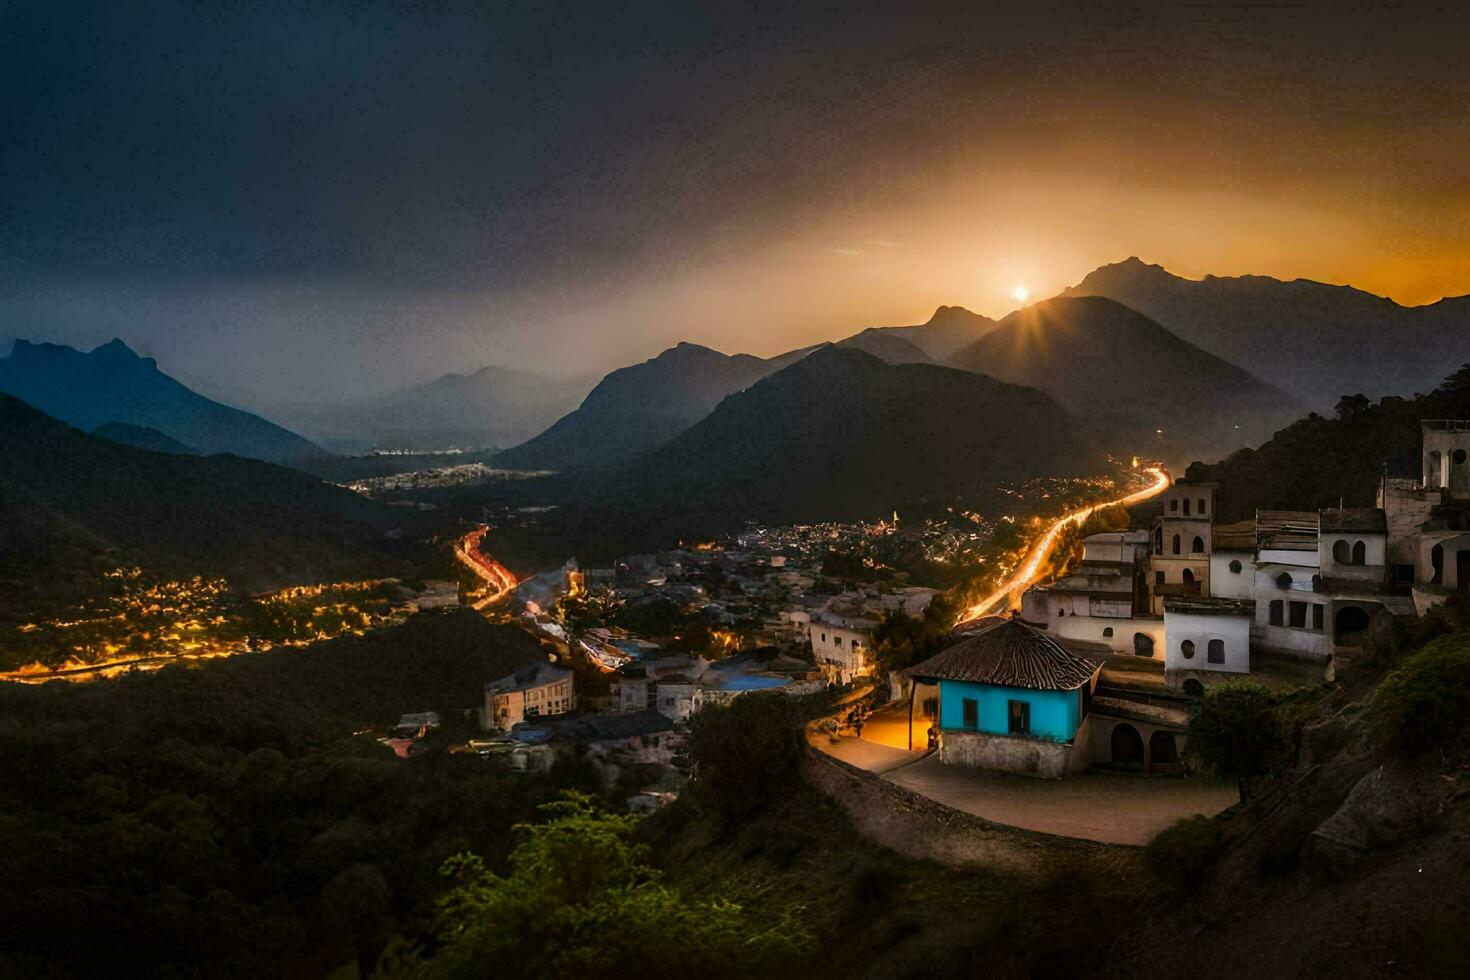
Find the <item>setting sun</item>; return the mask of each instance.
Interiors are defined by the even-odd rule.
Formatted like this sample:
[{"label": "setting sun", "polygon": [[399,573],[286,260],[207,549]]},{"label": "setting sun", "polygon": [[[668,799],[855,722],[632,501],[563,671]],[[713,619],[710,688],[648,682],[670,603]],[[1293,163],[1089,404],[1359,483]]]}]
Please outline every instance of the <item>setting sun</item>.
[{"label": "setting sun", "polygon": [[1026,303],[1030,295],[1030,290],[1023,284],[1018,284],[1012,288],[1010,295],[1014,301],[1022,304]]}]

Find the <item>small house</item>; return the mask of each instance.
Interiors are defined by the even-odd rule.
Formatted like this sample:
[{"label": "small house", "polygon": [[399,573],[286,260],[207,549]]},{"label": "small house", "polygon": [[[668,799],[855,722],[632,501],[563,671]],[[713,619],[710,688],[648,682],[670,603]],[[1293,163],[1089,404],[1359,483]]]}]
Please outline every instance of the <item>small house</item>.
[{"label": "small house", "polygon": [[914,688],[937,686],[938,758],[946,764],[1057,778],[1085,770],[1091,762],[1089,707],[1107,648],[1099,644],[1063,639],[1015,618],[987,617],[953,634],[954,641],[941,653],[903,672],[915,681]]}]

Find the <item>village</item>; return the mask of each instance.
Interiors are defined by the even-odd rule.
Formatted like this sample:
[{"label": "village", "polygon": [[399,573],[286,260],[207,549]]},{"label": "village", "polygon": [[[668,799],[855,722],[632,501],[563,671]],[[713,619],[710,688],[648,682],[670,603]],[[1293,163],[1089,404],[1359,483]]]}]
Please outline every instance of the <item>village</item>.
[{"label": "village", "polygon": [[[956,624],[937,654],[898,671],[883,672],[876,658],[880,625],[895,614],[921,619],[941,590],[891,581],[857,585],[824,573],[822,558],[840,547],[847,554],[898,534],[898,518],[873,524],[749,529],[727,541],[623,558],[606,567],[581,567],[573,558],[560,570],[518,582],[512,601],[518,620],[556,653],[504,677],[488,679],[475,715],[480,734],[460,746],[524,771],[547,771],[566,755],[581,753],[604,769],[609,784],[632,766],[650,777],[628,806],[649,811],[675,798],[688,774],[682,751],[691,719],[702,709],[759,690],[799,696],[839,690],[844,708],[808,727],[809,743],[835,760],[995,823],[1113,843],[1141,843],[1182,815],[1217,813],[1238,799],[1234,785],[1189,772],[1184,752],[1190,707],[1209,686],[1245,676],[1277,688],[1330,682],[1391,632],[1394,619],[1421,615],[1470,580],[1470,423],[1425,420],[1420,476],[1382,479],[1375,508],[1260,511],[1248,522],[1217,522],[1216,485],[1185,480],[1162,483],[1150,525],[1090,534],[1080,541],[1080,557],[1057,578],[1010,593],[982,615]],[[438,720],[436,715],[405,715],[391,744],[404,755]],[[909,536],[930,543],[947,539],[921,527]]]}]

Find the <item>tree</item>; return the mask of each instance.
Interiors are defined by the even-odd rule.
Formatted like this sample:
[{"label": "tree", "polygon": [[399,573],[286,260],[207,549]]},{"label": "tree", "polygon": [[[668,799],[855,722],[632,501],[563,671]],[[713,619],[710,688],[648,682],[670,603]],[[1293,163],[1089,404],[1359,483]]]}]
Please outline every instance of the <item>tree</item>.
[{"label": "tree", "polygon": [[1192,710],[1188,730],[1188,750],[1220,775],[1247,778],[1263,774],[1268,770],[1270,757],[1283,746],[1283,727],[1276,709],[1276,699],[1266,687],[1253,681],[1235,681],[1210,688]]},{"label": "tree", "polygon": [[743,908],[728,901],[696,901],[663,884],[660,873],[646,863],[647,847],[631,841],[639,818],[600,811],[585,794],[567,793],[559,800],[542,806],[546,821],[516,828],[523,838],[510,857],[508,875],[493,874],[476,855],[461,854],[447,863],[442,871],[455,885],[438,903],[437,932],[444,946],[422,971],[434,977],[481,977],[488,973],[504,977],[746,976],[802,953],[810,938],[799,928],[783,920],[768,929],[757,929]]},{"label": "tree", "polygon": [[898,671],[936,655],[943,647],[945,639],[955,627],[958,601],[948,593],[936,594],[921,616],[910,616],[901,609],[885,615],[874,632],[875,655],[879,666],[886,671]]},{"label": "tree", "polygon": [[745,693],[727,704],[708,704],[693,717],[689,745],[696,773],[691,789],[696,800],[712,806],[730,819],[745,817],[794,780],[803,745],[801,710],[796,701],[780,693]]}]

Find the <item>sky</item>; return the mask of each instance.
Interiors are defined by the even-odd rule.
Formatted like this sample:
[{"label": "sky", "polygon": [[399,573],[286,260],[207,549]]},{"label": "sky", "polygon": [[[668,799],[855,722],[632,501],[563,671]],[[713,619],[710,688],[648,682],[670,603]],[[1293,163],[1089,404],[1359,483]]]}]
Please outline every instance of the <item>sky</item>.
[{"label": "sky", "polygon": [[566,375],[599,374],[685,340],[766,356],[875,325],[923,322],[942,303],[1003,316],[1018,284],[1043,297],[1078,281],[1095,266],[1137,255],[1185,276],[1259,274],[1347,283],[1413,305],[1470,292],[1470,88],[1464,53],[1470,18],[1453,7],[1199,4],[1153,9],[1097,4],[754,4],[20,3],[0,3],[0,334],[92,346],[117,335],[189,384],[246,407],[355,397],[493,363]]}]

